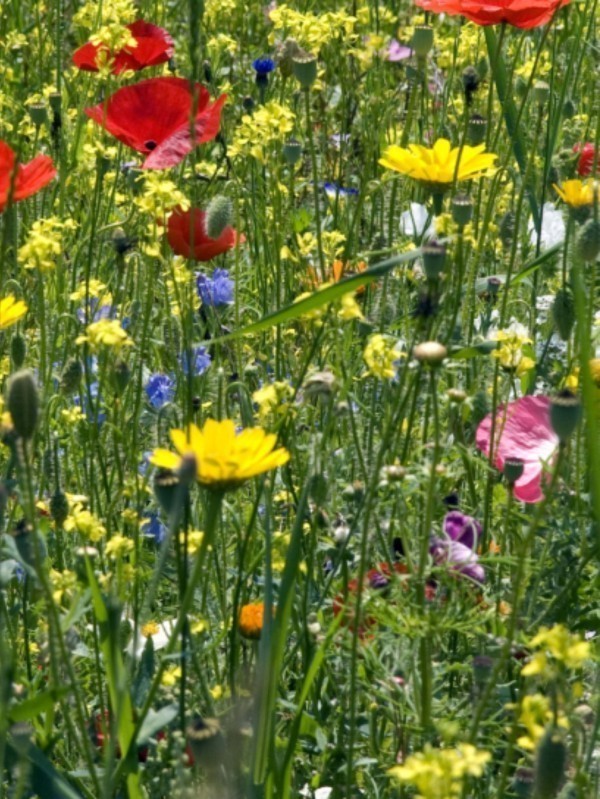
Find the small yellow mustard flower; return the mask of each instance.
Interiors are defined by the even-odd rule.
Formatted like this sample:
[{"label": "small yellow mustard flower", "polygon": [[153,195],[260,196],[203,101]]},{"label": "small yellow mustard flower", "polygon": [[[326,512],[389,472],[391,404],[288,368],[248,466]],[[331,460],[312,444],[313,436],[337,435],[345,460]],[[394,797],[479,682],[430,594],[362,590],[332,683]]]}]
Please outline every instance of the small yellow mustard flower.
[{"label": "small yellow mustard flower", "polygon": [[405,357],[405,354],[401,352],[399,342],[390,336],[381,334],[374,334],[369,337],[363,354],[363,358],[367,366],[369,375],[383,379],[392,379],[396,374],[396,363],[401,357]]},{"label": "small yellow mustard flower", "polygon": [[335,40],[351,45],[355,40],[355,27],[358,19],[342,11],[336,12],[327,12],[318,15],[310,12],[304,13],[298,11],[286,4],[281,4],[269,12],[269,18],[273,24],[274,34],[280,32],[286,36],[294,39],[303,47],[308,48],[311,52],[316,53],[325,45]]},{"label": "small yellow mustard flower", "polygon": [[252,395],[252,401],[258,405],[258,416],[263,425],[274,417],[279,417],[287,412],[289,408],[289,403],[294,393],[292,386],[287,381],[276,381],[273,383],[267,384],[255,391]]},{"label": "small yellow mustard flower", "polygon": [[69,295],[70,300],[75,302],[80,301],[84,301],[88,298],[99,299],[101,298],[104,304],[109,305],[112,301],[112,295],[106,291],[107,287],[105,283],[92,277],[87,283],[85,281],[80,284],[78,288]]},{"label": "small yellow mustard flower", "polygon": [[57,257],[61,254],[63,247],[63,232],[76,229],[76,223],[72,220],[61,221],[56,217],[50,217],[45,219],[39,219],[33,222],[26,242],[18,249],[18,261],[26,269],[32,270],[37,269],[43,272],[52,271],[55,267]]},{"label": "small yellow mustard flower", "polygon": [[102,319],[88,325],[85,334],[78,337],[74,343],[81,344],[87,343],[92,351],[96,352],[103,347],[111,348],[117,351],[121,350],[124,346],[133,346],[134,342],[123,329],[119,321],[114,319]]},{"label": "small yellow mustard flower", "polygon": [[499,343],[498,347],[491,352],[492,357],[499,361],[500,365],[508,371],[514,372],[518,376],[524,374],[535,366],[535,360],[523,353],[523,347],[532,344],[532,340],[529,335],[527,329],[521,324],[514,322],[506,329],[497,331],[490,337]]},{"label": "small yellow mustard flower", "polygon": [[245,115],[242,119],[240,126],[236,129],[229,151],[231,157],[244,156],[251,156],[262,163],[266,163],[267,153],[267,148],[276,142],[283,142],[293,130],[295,121],[295,113],[288,107],[272,101],[256,109],[253,115]]},{"label": "small yellow mustard flower", "polygon": [[558,668],[575,669],[580,668],[590,656],[591,648],[589,643],[576,634],[572,634],[562,624],[557,624],[550,628],[542,628],[536,636],[530,642],[531,647],[538,650],[520,672],[524,676],[533,676],[538,675],[549,680],[554,676]]},{"label": "small yellow mustard flower", "polygon": [[134,546],[134,541],[120,534],[116,534],[106,543],[105,550],[105,554],[112,559],[117,559],[127,554],[133,550]]},{"label": "small yellow mustard flower", "polygon": [[154,219],[164,219],[175,207],[179,207],[184,211],[190,209],[190,202],[173,181],[167,178],[160,172],[146,171],[143,176],[143,186],[142,191],[134,200],[135,205],[145,213],[149,214]]},{"label": "small yellow mustard flower", "polygon": [[102,539],[106,534],[106,529],[102,523],[88,510],[83,508],[81,504],[76,503],[65,520],[64,529],[68,532],[77,532],[84,538],[92,542],[96,542]]},{"label": "small yellow mustard flower", "polygon": [[417,788],[419,799],[456,799],[461,796],[464,782],[467,777],[480,777],[491,758],[490,752],[478,750],[470,744],[462,744],[454,749],[436,749],[427,745],[423,752],[413,754],[408,757],[403,765],[396,766],[389,769],[388,774],[402,783],[413,785]]},{"label": "small yellow mustard flower", "polygon": [[70,597],[77,585],[77,576],[73,571],[67,570],[59,571],[52,569],[50,571],[50,579],[52,590],[53,601],[57,604],[61,604],[64,599]]},{"label": "small yellow mustard flower", "polygon": [[182,672],[180,666],[169,666],[163,673],[161,679],[161,684],[166,687],[171,687],[175,686],[181,677]]}]

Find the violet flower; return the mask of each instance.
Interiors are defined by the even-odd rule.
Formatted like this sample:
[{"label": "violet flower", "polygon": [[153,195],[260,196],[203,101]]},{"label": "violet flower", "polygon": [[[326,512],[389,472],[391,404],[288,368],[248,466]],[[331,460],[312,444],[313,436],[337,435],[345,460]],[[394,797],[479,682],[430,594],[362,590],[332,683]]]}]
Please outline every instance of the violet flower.
[{"label": "violet flower", "polygon": [[432,536],[430,544],[430,553],[437,565],[447,565],[453,570],[480,584],[485,583],[485,573],[483,567],[479,564],[476,549],[482,530],[480,523],[473,518],[456,510],[448,513],[444,519],[443,527],[444,537]]}]

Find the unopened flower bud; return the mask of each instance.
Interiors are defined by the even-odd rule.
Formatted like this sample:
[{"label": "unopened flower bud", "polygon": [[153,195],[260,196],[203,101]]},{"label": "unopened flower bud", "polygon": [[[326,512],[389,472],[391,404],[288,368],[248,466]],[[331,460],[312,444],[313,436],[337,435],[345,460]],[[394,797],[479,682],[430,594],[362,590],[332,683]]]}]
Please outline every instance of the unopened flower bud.
[{"label": "unopened flower bud", "polygon": [[579,398],[568,389],[564,389],[552,398],[550,408],[550,420],[552,428],[560,440],[561,444],[565,444],[574,432],[580,420],[582,412],[581,405]]},{"label": "unopened flower bud", "polygon": [[112,245],[119,256],[123,256],[132,248],[133,244],[132,240],[130,239],[122,228],[117,228],[112,232],[111,241]]},{"label": "unopened flower bud", "polygon": [[70,394],[74,392],[79,388],[83,373],[83,364],[77,359],[70,359],[66,364],[61,375],[60,386],[62,392],[66,394]]},{"label": "unopened flower bud", "polygon": [[435,341],[428,341],[416,345],[413,350],[413,356],[420,362],[432,367],[437,367],[441,365],[447,356],[447,348],[442,344]]},{"label": "unopened flower bud", "polygon": [[433,27],[426,25],[420,25],[415,27],[412,39],[411,46],[418,58],[425,58],[432,49],[434,41],[434,36]]},{"label": "unopened flower bud", "polygon": [[573,297],[569,289],[560,289],[556,295],[552,307],[552,315],[558,334],[563,341],[568,341],[572,331],[575,321],[575,311]]},{"label": "unopened flower bud", "polygon": [[577,249],[581,257],[586,261],[590,262],[595,261],[600,253],[600,222],[590,218],[581,229],[579,235],[577,242]]},{"label": "unopened flower bud", "polygon": [[59,488],[52,496],[50,500],[50,514],[55,524],[58,528],[62,528],[69,514],[69,503],[66,494]]},{"label": "unopened flower bud", "polygon": [[464,390],[453,388],[449,388],[446,393],[448,398],[452,403],[459,404],[463,403],[467,399],[467,395]]},{"label": "unopened flower bud", "polygon": [[26,355],[26,351],[27,351],[25,338],[19,333],[15,333],[11,339],[11,359],[14,365],[18,369],[22,368]]},{"label": "unopened flower bud", "polygon": [[218,239],[226,228],[232,223],[233,211],[233,205],[229,198],[222,195],[217,195],[211,199],[206,209],[205,224],[205,231],[208,237],[214,239]]},{"label": "unopened flower bud", "polygon": [[424,271],[428,279],[434,281],[438,279],[444,270],[446,259],[446,247],[442,244],[434,240],[428,242],[422,247]]},{"label": "unopened flower bud", "polygon": [[462,81],[465,94],[465,98],[468,105],[472,103],[474,93],[476,92],[480,84],[480,78],[477,69],[472,66],[467,66],[462,73]]},{"label": "unopened flower bud", "polygon": [[294,76],[298,81],[303,89],[307,90],[315,83],[317,76],[317,57],[311,54],[306,54],[302,55],[298,55],[293,58],[293,72]]},{"label": "unopened flower bud", "polygon": [[21,370],[13,375],[9,382],[7,404],[17,434],[23,439],[28,440],[32,438],[38,421],[39,401],[38,390],[33,373],[28,370]]},{"label": "unopened flower bud", "polygon": [[548,83],[544,81],[537,81],[534,85],[532,94],[534,102],[535,102],[542,106],[546,105],[550,96],[550,87]]},{"label": "unopened flower bud", "polygon": [[561,733],[556,727],[549,727],[544,734],[537,748],[535,765],[534,788],[534,796],[538,799],[554,799],[563,782],[567,757],[567,749]]},{"label": "unopened flower bud", "polygon": [[337,389],[337,383],[335,375],[331,372],[327,370],[323,370],[308,376],[304,383],[303,387],[305,396],[311,398],[329,398]]},{"label": "unopened flower bud", "polygon": [[407,473],[405,468],[397,463],[382,467],[382,478],[388,482],[402,482],[405,478]]}]

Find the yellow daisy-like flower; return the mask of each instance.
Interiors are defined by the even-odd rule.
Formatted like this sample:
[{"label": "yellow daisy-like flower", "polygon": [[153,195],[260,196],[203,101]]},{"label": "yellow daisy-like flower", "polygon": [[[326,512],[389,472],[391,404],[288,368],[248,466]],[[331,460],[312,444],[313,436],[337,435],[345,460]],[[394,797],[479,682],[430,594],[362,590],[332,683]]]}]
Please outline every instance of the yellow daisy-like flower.
[{"label": "yellow daisy-like flower", "polygon": [[201,430],[194,424],[189,425],[187,431],[176,429],[170,431],[171,439],[178,453],[163,449],[155,449],[149,461],[160,468],[174,471],[180,467],[184,456],[193,456],[196,464],[196,479],[203,485],[216,490],[234,489],[251,478],[285,464],[289,459],[289,452],[284,448],[274,449],[277,437],[273,434],[267,434],[261,427],[247,428],[236,434],[234,422],[229,419],[218,421],[208,419]]},{"label": "yellow daisy-like flower", "polygon": [[593,205],[595,196],[598,196],[598,184],[593,180],[582,181],[578,179],[564,181],[560,186],[553,184],[553,186],[560,198],[568,205],[574,208],[585,206]]},{"label": "yellow daisy-like flower", "polygon": [[28,309],[27,305],[21,300],[16,300],[12,294],[0,300],[0,330],[10,327],[20,320],[26,313]]},{"label": "yellow daisy-like flower", "polygon": [[85,335],[79,336],[75,341],[76,344],[82,344],[87,343],[93,351],[97,351],[102,347],[108,347],[118,351],[125,346],[133,346],[134,342],[127,334],[118,320],[102,319],[87,326]]},{"label": "yellow daisy-like flower", "polygon": [[490,175],[497,157],[493,154],[484,152],[485,148],[483,144],[473,147],[464,144],[462,150],[458,147],[451,148],[451,142],[444,138],[436,140],[432,148],[410,143],[408,149],[395,145],[388,147],[379,162],[383,166],[429,185],[433,191],[442,192],[449,188],[455,178],[459,181]]}]

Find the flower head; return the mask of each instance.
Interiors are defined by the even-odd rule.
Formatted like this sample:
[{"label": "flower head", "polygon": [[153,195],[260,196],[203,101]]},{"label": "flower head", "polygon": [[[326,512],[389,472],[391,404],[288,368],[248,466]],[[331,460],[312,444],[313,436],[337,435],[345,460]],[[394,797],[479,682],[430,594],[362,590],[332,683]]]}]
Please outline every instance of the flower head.
[{"label": "flower head", "polygon": [[489,175],[496,159],[495,154],[485,153],[485,144],[474,147],[465,144],[462,149],[456,147],[452,148],[448,139],[437,139],[432,148],[414,144],[409,145],[408,149],[395,145],[388,147],[379,163],[387,168],[408,176],[427,185],[434,191],[441,192],[449,188],[455,179],[459,181]]},{"label": "flower head", "polygon": [[470,744],[463,743],[455,749],[435,749],[427,744],[424,751],[410,755],[402,765],[391,768],[388,773],[401,782],[416,786],[420,799],[454,799],[461,796],[464,781],[468,776],[479,777],[483,774],[484,768],[491,758],[490,752],[480,751]]},{"label": "flower head", "polygon": [[148,400],[154,409],[159,410],[166,404],[174,399],[175,395],[175,382],[171,376],[157,373],[150,376],[146,384],[145,389]]},{"label": "flower head", "polygon": [[483,567],[479,564],[476,549],[482,530],[480,523],[473,518],[458,511],[451,511],[445,517],[443,527],[444,537],[432,537],[430,545],[430,553],[437,564],[447,564],[452,570],[460,573],[478,583],[483,583],[485,579],[485,573]]},{"label": "flower head", "polygon": [[130,41],[122,48],[113,53],[106,43],[93,41],[95,37],[73,53],[73,63],[80,69],[86,71],[97,72],[106,67],[112,74],[117,75],[127,70],[140,71],[146,67],[158,65],[166,62],[172,57],[174,52],[173,41],[167,31],[162,28],[142,20],[138,20],[126,26],[130,34]]},{"label": "flower head", "polygon": [[252,639],[259,639],[263,628],[265,608],[263,602],[256,602],[243,605],[239,612],[238,625],[239,631],[245,638]]},{"label": "flower head", "polygon": [[26,314],[28,307],[22,300],[17,300],[12,294],[0,300],[0,331],[15,324]]},{"label": "flower head", "polygon": [[494,464],[497,469],[502,470],[507,459],[518,458],[524,462],[523,474],[515,482],[513,490],[516,498],[527,503],[535,503],[543,498],[541,483],[542,479],[543,462],[552,458],[558,446],[559,440],[550,423],[550,398],[545,396],[525,396],[498,409],[495,426],[495,442],[491,443],[492,415],[488,414],[479,425],[476,435],[477,447],[489,457],[491,445],[493,446]]},{"label": "flower head", "polygon": [[577,171],[580,176],[585,177],[591,175],[594,168],[594,163],[596,160],[596,173],[600,168],[600,160],[597,155],[595,147],[593,143],[587,141],[583,146],[578,144],[573,147],[573,152],[578,153],[579,157],[577,163]]},{"label": "flower head", "polygon": [[598,184],[591,180],[582,181],[577,179],[564,181],[560,186],[553,184],[554,188],[561,199],[572,208],[576,208],[593,205],[595,196],[598,197]]},{"label": "flower head", "polygon": [[[222,94],[214,103],[210,103],[210,95],[207,89],[199,84],[195,84],[196,99],[191,91],[189,81],[175,77],[159,77],[149,79],[120,89],[97,106],[85,109],[87,115],[123,143],[146,156],[143,167],[149,169],[164,169],[177,165],[199,144],[210,141],[218,134],[222,107],[227,97]],[[193,107],[196,111],[193,135],[191,131],[190,118]]]},{"label": "flower head", "polygon": [[0,212],[4,211],[10,198],[15,203],[34,195],[49,183],[57,174],[51,158],[45,155],[39,155],[27,164],[18,164],[16,160],[16,154],[4,141],[0,141]]},{"label": "flower head", "polygon": [[133,346],[134,342],[127,334],[118,320],[101,319],[88,325],[85,334],[80,336],[76,339],[76,344],[82,344],[87,343],[92,351],[96,351],[103,347],[108,347],[118,351],[125,346]]},{"label": "flower head", "polygon": [[188,351],[184,351],[181,356],[181,363],[184,374],[188,375],[191,371],[193,375],[199,376],[205,373],[211,365],[211,358],[205,346],[197,346]]},{"label": "flower head", "polygon": [[234,422],[229,419],[219,421],[208,419],[201,430],[194,424],[189,425],[187,431],[178,429],[171,430],[171,439],[178,453],[163,449],[156,449],[149,460],[155,465],[166,470],[176,470],[180,468],[184,456],[191,456],[195,459],[196,469],[196,477],[199,483],[215,490],[233,489],[255,476],[283,465],[289,460],[289,452],[283,448],[274,449],[277,438],[275,434],[268,434],[261,428],[247,428],[236,434]]},{"label": "flower head", "polygon": [[167,239],[172,249],[176,254],[191,260],[206,262],[232,249],[238,242],[242,243],[246,239],[241,236],[230,226],[226,226],[218,238],[210,238],[206,232],[206,212],[197,208],[186,210],[176,207],[167,222]]},{"label": "flower head", "polygon": [[378,334],[373,334],[369,338],[363,354],[363,358],[368,368],[369,374],[382,379],[390,379],[396,376],[396,365],[400,358],[405,356],[400,350],[399,342],[389,336]]},{"label": "flower head", "polygon": [[211,277],[198,272],[196,277],[198,296],[203,305],[218,307],[231,304],[233,301],[233,296],[234,282],[230,279],[228,270],[222,269],[215,269]]},{"label": "flower head", "polygon": [[257,74],[257,77],[265,77],[271,73],[275,68],[275,64],[274,60],[268,57],[263,57],[254,60],[252,64],[253,68]]},{"label": "flower head", "polygon": [[462,16],[479,25],[492,25],[504,23],[523,29],[528,29],[544,25],[550,21],[557,9],[567,4],[570,0],[530,0],[526,3],[521,0],[416,0],[418,6],[428,11],[451,15]]}]

